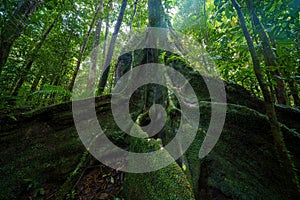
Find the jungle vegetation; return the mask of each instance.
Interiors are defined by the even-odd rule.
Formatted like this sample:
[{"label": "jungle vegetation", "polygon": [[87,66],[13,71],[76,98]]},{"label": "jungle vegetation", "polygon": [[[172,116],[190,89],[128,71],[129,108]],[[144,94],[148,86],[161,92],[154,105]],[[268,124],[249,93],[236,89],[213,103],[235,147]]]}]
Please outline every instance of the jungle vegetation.
[{"label": "jungle vegetation", "polygon": [[[158,63],[169,64],[194,81],[192,85],[201,88],[204,80],[195,78],[198,69],[182,60],[179,56],[160,49],[148,48],[121,55],[116,50],[116,38],[128,38],[137,31],[152,27],[169,29],[172,34],[178,32],[195,41],[206,51],[218,70],[229,92],[229,103],[248,107],[261,113],[261,120],[267,124],[274,155],[281,168],[281,176],[285,178],[286,198],[299,198],[298,161],[288,152],[298,148],[290,148],[286,140],[286,132],[291,131],[299,135],[296,122],[290,126],[285,122],[280,109],[289,109],[295,113],[300,112],[300,2],[296,0],[281,0],[269,1],[245,0],[88,0],[1,0],[0,15],[0,114],[18,123],[19,115],[55,107],[71,101],[76,79],[80,72],[88,71],[86,88],[95,88],[95,95],[104,99],[110,95],[117,80],[133,68],[144,63]],[[177,103],[164,87],[152,85],[138,89],[133,97],[134,111],[131,117],[142,125],[149,123],[148,112],[153,102],[161,104],[167,108],[167,113],[175,116],[179,115],[175,108]],[[176,197],[169,199],[213,199],[213,192],[209,194],[198,190],[201,185],[199,176],[191,166],[183,179],[188,189],[178,193]],[[135,194],[138,190],[133,183],[148,184],[143,181],[150,177],[129,176],[125,180],[127,195],[130,199],[138,198]],[[182,176],[183,161],[193,158],[193,153],[187,154],[179,162],[157,173],[164,180],[170,170]],[[159,135],[163,145],[169,142],[172,137],[168,132],[174,132],[178,126],[177,121],[169,118],[167,126]],[[134,139],[123,136],[115,140],[122,140],[131,150]],[[222,189],[225,198],[242,199],[240,193],[229,192],[228,196]],[[142,194],[150,199],[158,199],[163,198],[155,195],[150,198],[147,192]],[[236,91],[245,91],[245,96],[238,96]],[[229,106],[229,117],[235,108]],[[243,88],[229,91],[231,86]],[[155,188],[148,187],[149,192],[155,193]],[[10,132],[8,130],[4,124],[3,133]],[[60,111],[51,114],[60,116]],[[246,96],[253,104],[246,102]],[[103,69],[100,74],[94,71]],[[208,109],[205,103],[202,109]],[[194,176],[198,177],[195,184]],[[244,124],[240,127],[243,131]],[[177,184],[173,186],[177,190]]]}]

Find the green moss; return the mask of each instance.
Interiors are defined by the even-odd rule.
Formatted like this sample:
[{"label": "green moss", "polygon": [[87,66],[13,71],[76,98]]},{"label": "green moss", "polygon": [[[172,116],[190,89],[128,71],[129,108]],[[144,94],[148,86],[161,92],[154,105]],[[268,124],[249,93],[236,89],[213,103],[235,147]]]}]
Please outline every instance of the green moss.
[{"label": "green moss", "polygon": [[[201,161],[198,157],[198,153],[210,122],[211,102],[200,102],[200,129],[193,143],[185,154],[192,179],[192,182],[179,166],[174,162],[165,168],[154,172],[139,174],[125,174],[124,189],[129,199],[160,199],[195,199],[222,199],[289,199],[285,196],[286,180],[281,173],[283,169],[279,166],[273,145],[273,139],[270,133],[270,128],[265,115],[244,106],[228,105],[226,121],[222,134],[217,144],[207,157]],[[20,194],[28,188],[28,183],[23,179],[30,179],[39,183],[54,183],[59,188],[74,170],[79,162],[84,149],[79,139],[73,124],[70,104],[63,104],[28,114],[22,120],[20,115],[17,122],[2,119],[1,125],[2,131],[0,151],[0,199],[19,199]],[[284,120],[290,122],[288,127],[282,127],[287,146],[295,161],[296,168],[300,170],[300,137],[298,133],[290,128],[297,127],[296,120],[299,112],[294,110],[292,114],[290,110],[281,108],[285,111]],[[98,118],[101,125],[113,140],[121,141],[125,138],[114,123],[111,113],[107,111],[109,107],[108,100],[104,99],[103,103],[97,103]],[[243,91],[239,92],[239,88],[228,85],[227,90],[229,102],[261,109],[261,101],[255,100]],[[153,139],[148,140],[131,137],[131,151],[138,152],[148,152],[161,148],[161,142]],[[206,91],[202,92],[206,86],[202,84],[204,80],[196,81],[200,76],[193,74],[191,81],[196,92],[201,94],[199,100],[209,100]],[[144,164],[153,165],[160,160],[154,160]],[[173,112],[174,116],[179,116],[178,112]],[[169,134],[168,140],[172,139],[173,135]],[[169,155],[165,155],[167,160]]]},{"label": "green moss", "polygon": [[[196,199],[289,199],[285,194],[285,178],[281,175],[280,171],[285,170],[280,168],[276,157],[269,125],[266,116],[244,106],[228,105],[227,114],[225,125],[220,138],[217,144],[211,152],[202,161],[198,157],[199,151],[210,122],[211,102],[200,102],[200,109],[201,113],[200,120],[200,127],[197,135],[192,144],[185,154],[192,179],[191,183],[176,162],[163,169],[154,172],[142,174],[126,174],[124,186],[128,199],[189,199],[188,195],[184,197],[180,196],[175,197],[177,193],[171,192],[178,190],[177,180],[169,177],[175,176],[183,177],[188,185],[192,188]],[[131,141],[131,150],[137,152],[147,152],[151,150],[160,148],[160,143],[154,140],[147,143],[147,140],[138,139]],[[299,135],[295,132],[284,128],[284,135],[289,141],[291,153],[299,152],[298,143],[300,139]],[[171,190],[167,188],[177,188]],[[174,197],[169,195],[174,193]]]},{"label": "green moss", "polygon": [[6,144],[1,147],[0,156],[1,154],[0,179],[0,199],[18,199],[21,194],[27,190],[28,184],[25,180],[32,180],[40,184],[48,183],[52,183],[57,186],[61,184],[66,178],[68,173],[73,170],[76,166],[84,149],[74,129],[64,129],[60,131],[54,131],[51,127],[44,123],[38,122],[33,120],[32,122],[24,123],[23,126],[16,130],[11,132],[5,137],[1,137],[1,143]]},{"label": "green moss", "polygon": [[[132,173],[128,173],[125,175],[124,188],[127,198],[127,199],[144,200],[159,200],[163,199],[166,200],[190,200],[195,199],[193,193],[191,185],[188,180],[186,176],[177,163],[175,161],[166,167],[157,171],[139,174]],[[152,139],[144,139],[132,138],[131,143],[131,151],[144,153],[160,149],[161,147],[161,141]],[[144,163],[147,165],[155,165],[155,162],[161,162],[158,160],[149,160],[149,163]],[[131,131],[139,131],[139,134],[146,135],[141,129],[135,129]],[[165,154],[166,159],[171,159],[169,154]],[[133,162],[128,164],[135,164],[133,160]]]},{"label": "green moss", "polygon": [[[199,150],[204,136],[210,121],[210,103],[201,102],[200,109],[202,114],[200,124],[201,128],[198,133],[194,142],[186,153],[189,160],[189,164],[193,178],[194,189],[197,189],[200,194],[195,198],[214,199],[289,199],[286,195],[286,177],[282,176],[280,172],[285,169],[280,168],[275,152],[272,136],[270,132],[270,128],[266,116],[244,106],[228,105],[226,120],[221,136],[213,150],[202,160],[200,161],[198,157]],[[293,152],[299,152],[299,145],[300,137],[295,133],[284,129],[285,137],[290,140],[289,143],[294,148],[288,148]],[[199,186],[194,187],[197,182]],[[198,166],[201,161],[201,168]]]}]

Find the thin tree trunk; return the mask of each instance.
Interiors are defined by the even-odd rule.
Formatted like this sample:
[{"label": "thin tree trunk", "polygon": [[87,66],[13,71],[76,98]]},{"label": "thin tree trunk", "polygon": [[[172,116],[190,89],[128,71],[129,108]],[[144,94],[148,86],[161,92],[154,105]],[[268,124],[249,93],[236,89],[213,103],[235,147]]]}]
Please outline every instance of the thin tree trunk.
[{"label": "thin tree trunk", "polygon": [[[64,77],[66,73],[66,71],[68,70],[64,69],[61,71],[61,75],[56,77],[56,78],[51,85],[54,86],[58,86],[60,85],[61,77]],[[56,98],[57,94],[56,93],[52,93],[50,97],[51,102],[52,101]],[[63,100],[65,100],[65,97],[60,98]]]},{"label": "thin tree trunk", "polygon": [[102,75],[99,83],[98,92],[100,94],[102,94],[105,88],[107,81],[110,69],[112,58],[115,46],[115,44],[123,19],[128,0],[122,0],[122,3],[118,18],[115,27],[110,43],[107,55],[104,66]]},{"label": "thin tree trunk", "polygon": [[108,14],[106,23],[105,34],[103,48],[103,60],[102,65],[106,64],[105,63],[106,53],[108,38],[110,24],[109,26],[109,16]]},{"label": "thin tree trunk", "polygon": [[52,23],[47,30],[43,35],[40,42],[38,43],[34,49],[34,51],[25,68],[25,72],[22,75],[18,80],[14,89],[12,93],[12,96],[18,96],[19,91],[26,79],[27,75],[29,72],[35,60],[36,56],[36,55],[41,48],[45,41],[47,37],[53,28],[58,19],[57,17]]},{"label": "thin tree trunk", "polygon": [[293,80],[289,80],[288,82],[290,90],[291,90],[291,94],[293,98],[295,106],[298,107],[300,107],[300,100],[298,91],[296,86],[295,85],[294,81]]},{"label": "thin tree trunk", "polygon": [[[208,29],[207,24],[207,19],[208,19],[207,15],[206,0],[203,0],[203,8],[204,22],[204,28],[207,29]],[[208,31],[205,31],[205,41],[206,43],[209,39],[209,35]]]},{"label": "thin tree trunk", "polygon": [[30,101],[32,99],[32,95],[31,94],[36,91],[38,85],[42,77],[42,75],[41,70],[39,70],[31,86],[29,97],[28,95],[26,101]]},{"label": "thin tree trunk", "polygon": [[36,77],[33,82],[30,90],[30,94],[36,91],[38,85],[40,81],[42,76],[41,77],[41,72],[40,69]]},{"label": "thin tree trunk", "polygon": [[[270,67],[274,67],[278,66],[276,59],[275,54],[272,48],[269,38],[264,30],[264,28],[256,14],[253,0],[248,0],[246,1],[251,17],[251,19],[255,32],[258,33],[259,37],[261,41],[263,50],[262,53],[263,53],[266,66]],[[280,72],[277,68],[276,70],[272,70],[272,75],[276,82],[276,85],[275,90],[278,103],[282,104],[286,104],[287,103],[286,98],[286,93],[285,84],[281,78],[279,77],[281,76]]]},{"label": "thin tree trunk", "polygon": [[289,189],[287,192],[290,199],[299,199],[299,191],[298,182],[296,174],[294,170],[294,165],[287,150],[283,137],[279,123],[277,120],[276,114],[273,101],[271,95],[263,77],[263,74],[261,70],[260,63],[259,59],[255,50],[250,34],[246,25],[245,19],[240,6],[236,0],[231,0],[234,7],[237,12],[241,28],[246,39],[253,63],[254,71],[262,91],[265,103],[266,113],[267,117],[268,117],[272,135],[274,139],[274,143],[281,166],[286,170],[287,185]]},{"label": "thin tree trunk", "polygon": [[[69,50],[65,49],[62,56],[60,63],[58,69],[59,67],[59,70],[56,79],[57,85],[59,84],[61,77],[65,76],[66,70],[64,67],[66,58],[67,58],[68,51]],[[73,36],[73,31],[72,31],[68,39],[67,46],[67,48],[69,48],[71,43],[71,40]],[[53,94],[52,97],[55,98],[56,94]]]},{"label": "thin tree trunk", "polygon": [[[104,66],[105,62],[107,47],[108,38],[110,25],[110,13],[108,12],[107,16],[106,17],[105,33],[104,40],[103,49],[102,66]],[[112,9],[112,1],[110,1],[109,4],[109,10],[110,12]],[[98,88],[100,85],[100,83],[101,79],[99,79]]]},{"label": "thin tree trunk", "polygon": [[[59,72],[56,79],[57,83],[59,83],[62,76],[63,77],[65,75],[66,71],[66,69],[64,69],[65,61],[67,59],[67,55],[70,49],[70,45],[73,37],[74,35],[74,29],[72,26],[71,32],[68,38],[66,48],[65,48],[62,56],[61,59],[59,66]],[[78,9],[77,11],[75,7],[76,12],[75,19],[76,21],[79,15],[79,11]],[[53,98],[55,98],[56,94],[53,94]]]},{"label": "thin tree trunk", "polygon": [[130,22],[130,29],[129,36],[132,31],[133,21],[136,13],[138,1],[140,0],[135,0],[134,5],[134,7]]},{"label": "thin tree trunk", "polygon": [[[66,58],[67,54],[68,54],[71,42],[74,35],[74,27],[72,27],[70,34],[68,38],[66,48],[64,48],[64,50],[59,66],[60,69],[64,69],[63,68]],[[76,12],[75,19],[74,18],[75,22],[78,18],[79,14],[79,10],[77,10]]]},{"label": "thin tree trunk", "polygon": [[[55,91],[54,93],[48,94],[45,99],[47,99],[49,96],[48,105],[49,105],[53,104],[55,99],[56,93],[55,95]],[[51,84],[51,86],[59,86],[59,82],[60,78],[58,75],[58,77],[54,77],[54,79]]]},{"label": "thin tree trunk", "polygon": [[1,32],[0,39],[0,75],[7,61],[9,54],[14,43],[20,36],[27,25],[29,21],[31,15],[33,15],[35,11],[37,6],[43,2],[39,0],[32,1],[34,0],[23,0],[19,3],[18,7],[14,13],[13,16],[8,19],[3,27]]},{"label": "thin tree trunk", "polygon": [[88,42],[93,28],[99,12],[100,12],[101,6],[99,6],[96,11],[89,27],[89,29],[86,37],[81,47],[81,48],[77,61],[75,69],[73,74],[72,77],[71,81],[69,85],[68,89],[71,93],[73,90],[73,89],[75,82],[80,66],[84,53],[86,49],[87,45]]},{"label": "thin tree trunk", "polygon": [[97,23],[95,33],[93,46],[91,60],[90,68],[89,73],[87,87],[88,90],[93,88],[95,87],[96,71],[97,63],[98,59],[99,45],[100,38],[102,25],[102,17],[104,0],[100,0],[100,14],[99,19]]},{"label": "thin tree trunk", "polygon": [[[104,66],[105,65],[106,53],[108,38],[110,24],[109,26],[109,12],[106,19],[107,21],[106,20],[105,34],[103,48],[103,52],[102,52],[103,54],[101,66]],[[101,85],[101,79],[103,78],[100,78],[98,84],[97,88],[96,95],[101,95],[99,90]],[[110,8],[112,7],[111,5]]]},{"label": "thin tree trunk", "polygon": [[[44,100],[46,99],[47,95],[42,93],[43,94],[39,94],[39,97],[37,99],[38,103],[36,104],[40,106],[38,107],[42,107],[46,105],[45,104]],[[47,81],[47,78],[44,76],[43,75],[40,86],[40,90],[44,90],[43,89]]]}]

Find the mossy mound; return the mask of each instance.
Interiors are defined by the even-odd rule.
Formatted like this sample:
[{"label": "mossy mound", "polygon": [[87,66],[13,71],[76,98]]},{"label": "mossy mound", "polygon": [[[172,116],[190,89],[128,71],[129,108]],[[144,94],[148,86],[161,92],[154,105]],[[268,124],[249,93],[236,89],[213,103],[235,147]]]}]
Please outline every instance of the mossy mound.
[{"label": "mossy mound", "polygon": [[[130,199],[183,199],[290,199],[286,194],[286,179],[281,175],[283,171],[277,160],[269,125],[265,116],[262,101],[238,86],[226,83],[227,98],[229,103],[227,112],[226,121],[222,134],[217,144],[207,157],[202,160],[198,159],[198,153],[210,121],[210,102],[205,103],[204,100],[211,100],[207,96],[205,83],[198,73],[188,73],[192,86],[199,95],[200,107],[200,122],[199,133],[185,155],[187,159],[191,180],[185,174],[175,162],[167,167],[158,171],[142,174],[127,174],[124,186]],[[43,188],[47,184],[52,184],[58,191],[79,163],[84,150],[73,123],[71,103],[67,103],[15,116],[0,116],[0,199],[21,199],[22,194],[30,185],[34,185],[35,189]],[[300,115],[299,110],[287,107],[277,106],[279,117],[287,146],[295,162],[296,169],[300,170],[300,148],[299,126],[297,119]],[[110,96],[105,96],[96,99],[96,109],[98,118],[104,130],[110,138],[115,143],[125,148],[128,143],[123,134],[113,121],[110,109]],[[157,148],[160,144],[155,140],[150,148]],[[133,150],[140,151],[138,144]]]},{"label": "mossy mound", "polygon": [[[160,199],[169,200],[195,200],[192,187],[186,176],[177,163],[175,161],[166,167],[156,171],[144,173],[128,173],[125,175],[124,188],[127,199],[144,200],[162,200]],[[142,153],[150,152],[158,150],[162,147],[161,141],[153,139],[140,139],[132,137],[130,147],[130,151]],[[161,160],[157,160],[148,160],[144,165],[148,166],[150,165],[155,166],[157,162],[161,162]],[[135,129],[131,131],[139,132],[139,135],[148,135],[140,129]],[[172,159],[170,155],[166,152],[161,154],[165,159]],[[136,165],[135,160],[131,160],[131,164],[130,162],[129,165]]]},{"label": "mossy mound", "polygon": [[[166,173],[165,169],[169,172],[175,172],[178,174],[184,174],[182,178],[186,184],[191,184],[196,199],[292,199],[288,194],[288,181],[284,175],[284,169],[280,166],[273,143],[273,139],[266,116],[252,109],[242,106],[232,104],[228,104],[226,119],[223,131],[217,144],[207,157],[201,160],[199,158],[199,151],[210,122],[211,102],[201,102],[200,105],[201,116],[199,132],[188,150],[185,154],[192,180],[190,181],[179,166],[175,163],[176,169],[165,168],[154,172],[142,174],[126,174],[127,179],[124,185],[128,199],[168,199],[176,190],[168,190],[168,185],[176,184],[176,179],[172,181],[172,176],[166,180],[160,180],[160,177],[165,177]],[[300,169],[299,161],[300,147],[300,134],[282,124],[282,129],[288,149],[295,163],[296,169]],[[147,145],[138,140],[131,142],[134,152],[140,152]],[[294,191],[296,197],[300,191]],[[181,199],[189,199],[189,197],[182,197]]]},{"label": "mossy mound", "polygon": [[[81,157],[84,148],[79,139],[75,128],[69,125],[68,128],[60,128],[59,125],[51,126],[50,121],[38,117],[27,121],[28,118],[24,119],[23,123],[18,123],[18,127],[11,130],[6,130],[0,137],[0,165],[0,199],[20,199],[19,195],[28,189],[33,190],[44,188],[45,184],[52,184],[57,186],[62,183],[71,171],[75,168]],[[66,113],[62,111],[57,117],[61,117]]]},{"label": "mossy mound", "polygon": [[[26,193],[30,191],[41,197],[47,187],[51,187],[51,190],[59,190],[60,186],[64,183],[77,166],[81,159],[85,149],[78,136],[73,120],[71,109],[71,103],[67,103],[27,113],[21,113],[15,117],[7,116],[0,116],[0,200],[23,199],[22,194]],[[97,111],[102,111],[107,106],[106,101],[109,97],[98,98]]]},{"label": "mossy mound", "polygon": [[[265,116],[253,110],[243,106],[232,105],[228,105],[225,125],[220,138],[213,150],[202,160],[197,158],[200,148],[199,142],[203,141],[210,119],[210,103],[201,103],[200,108],[202,113],[200,124],[202,130],[197,136],[194,142],[186,153],[189,160],[190,169],[194,179],[193,183],[196,187],[197,199],[291,199],[287,194],[287,179],[282,175],[285,169],[281,168],[276,156],[269,125]],[[299,134],[283,126],[283,132],[286,140],[287,146],[295,161],[297,169],[299,169],[299,149],[300,138]],[[296,195],[300,191],[294,191]]]},{"label": "mossy mound", "polygon": [[[227,103],[232,104],[245,106],[261,113],[261,114],[265,114],[265,109],[263,100],[255,96],[255,95],[239,85],[227,82],[220,79],[204,75],[196,71],[185,63],[179,60],[171,62],[170,64],[173,68],[180,72],[189,82],[195,91],[197,95],[199,101],[211,101],[210,95],[207,87],[206,82],[223,82],[224,86],[225,86],[226,98]],[[298,122],[300,117],[300,110],[292,108],[288,106],[280,105],[275,105],[277,116],[279,121],[284,124],[288,127],[294,129],[298,132],[300,132],[300,123]],[[219,83],[215,87],[219,87]]]}]

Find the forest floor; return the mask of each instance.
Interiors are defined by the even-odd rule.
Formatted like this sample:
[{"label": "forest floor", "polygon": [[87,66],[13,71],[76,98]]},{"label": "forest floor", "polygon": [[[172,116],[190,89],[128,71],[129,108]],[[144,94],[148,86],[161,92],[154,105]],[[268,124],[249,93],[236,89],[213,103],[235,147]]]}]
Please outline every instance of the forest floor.
[{"label": "forest floor", "polygon": [[124,177],[124,173],[120,171],[117,171],[102,164],[98,164],[100,165],[90,167],[86,169],[82,177],[79,181],[75,189],[76,192],[75,199],[85,200],[92,199],[111,199],[115,200],[124,198],[123,191],[122,182]]},{"label": "forest floor", "polygon": [[[101,163],[96,163],[98,164],[92,166],[88,166],[83,172],[79,179],[74,186],[72,191],[67,196],[68,199],[77,200],[90,200],[94,199],[118,200],[124,199],[124,196],[122,183],[124,179],[124,172],[118,171],[106,166]],[[45,200],[49,200],[54,199],[57,189],[52,185],[43,185],[44,191],[43,196]],[[29,190],[24,193],[22,199],[27,199],[31,200],[39,198],[36,190]]]}]

